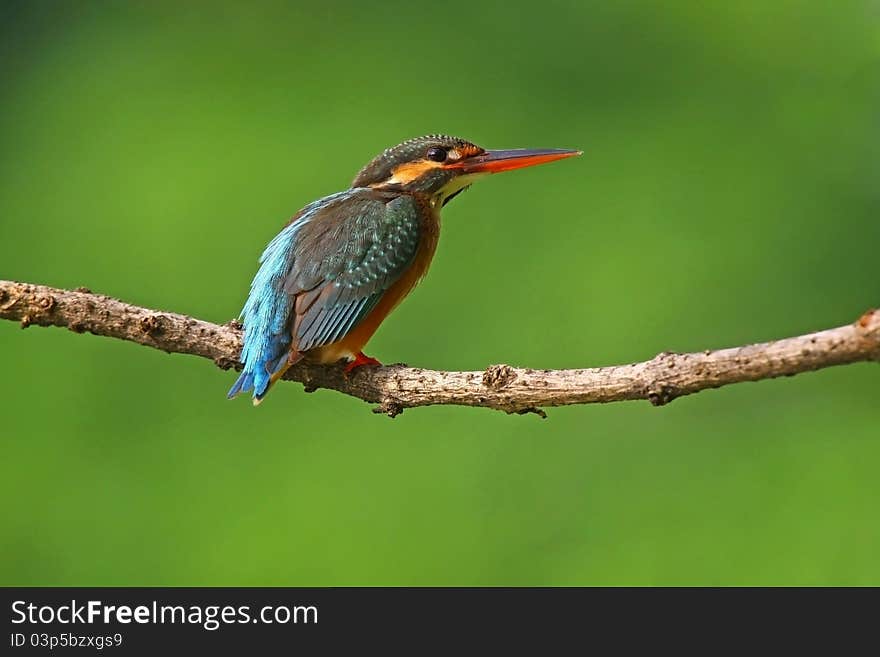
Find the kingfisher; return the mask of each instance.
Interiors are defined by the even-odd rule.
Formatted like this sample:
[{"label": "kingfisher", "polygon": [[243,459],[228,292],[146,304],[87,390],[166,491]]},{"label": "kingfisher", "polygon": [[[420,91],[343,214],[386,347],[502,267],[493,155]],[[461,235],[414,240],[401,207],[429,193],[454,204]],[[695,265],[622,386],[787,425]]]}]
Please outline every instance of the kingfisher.
[{"label": "kingfisher", "polygon": [[491,174],[581,155],[581,151],[561,149],[486,150],[464,139],[445,135],[430,135],[407,140],[381,153],[359,171],[349,189],[316,200],[299,211],[269,243],[263,253],[241,315],[243,327],[242,371],[227,397],[252,390],[254,406],[261,402],[271,387],[289,367],[300,361],[328,364],[346,360],[345,376],[361,365],[382,365],[361,351],[382,322],[426,274],[436,249],[440,230],[440,209],[478,179]]}]

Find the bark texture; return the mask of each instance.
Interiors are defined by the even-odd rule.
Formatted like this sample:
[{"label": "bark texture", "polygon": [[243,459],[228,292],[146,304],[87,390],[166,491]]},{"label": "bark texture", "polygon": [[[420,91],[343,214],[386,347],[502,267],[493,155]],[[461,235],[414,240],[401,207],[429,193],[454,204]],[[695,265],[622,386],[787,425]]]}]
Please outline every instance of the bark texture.
[{"label": "bark texture", "polygon": [[[544,417],[541,407],[644,399],[659,407],[681,396],[734,383],[763,380],[862,361],[880,361],[880,310],[868,310],[854,323],[813,333],[758,344],[689,353],[661,353],[650,360],[631,364],[584,369],[542,370],[493,365],[482,371],[437,371],[398,365],[357,369],[347,378],[341,366],[296,365],[283,378],[302,382],[307,392],[326,387],[379,405],[373,411],[395,416],[405,408],[438,404],[486,407],[511,413],[536,413]],[[10,281],[0,281],[0,318],[19,322],[23,328],[33,325],[65,327],[77,333],[85,332],[126,340],[171,353],[189,354],[211,359],[221,369],[240,369],[241,327],[236,321],[221,325],[170,312],[147,309],[81,288],[70,290]]]}]

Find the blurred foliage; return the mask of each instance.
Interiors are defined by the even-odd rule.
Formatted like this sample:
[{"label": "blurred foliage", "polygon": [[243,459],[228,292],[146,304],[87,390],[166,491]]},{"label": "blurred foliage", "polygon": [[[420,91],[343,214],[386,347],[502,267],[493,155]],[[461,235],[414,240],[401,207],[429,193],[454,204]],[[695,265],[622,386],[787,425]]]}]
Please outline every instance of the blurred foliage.
[{"label": "blurred foliage", "polygon": [[[446,208],[440,248],[429,277],[377,334],[367,351],[382,360],[443,369],[479,369],[496,362],[538,367],[590,366],[646,359],[663,350],[697,350],[776,338],[846,323],[880,301],[878,147],[880,8],[875,2],[450,2],[440,3],[2,3],[0,22],[0,277],[67,287],[83,285],[130,301],[223,322],[238,314],[263,246],[298,207],[346,186],[361,165],[386,146],[429,131],[458,134],[487,147],[583,147],[585,157],[483,181]],[[1,582],[33,585],[880,584],[879,368],[872,363],[702,393],[658,410],[643,402],[550,410],[548,421],[464,408],[412,409],[396,420],[372,415],[363,403],[326,390],[307,396],[297,384],[280,385],[260,408],[224,397],[235,376],[204,361],[96,337],[0,323],[3,420]]]}]

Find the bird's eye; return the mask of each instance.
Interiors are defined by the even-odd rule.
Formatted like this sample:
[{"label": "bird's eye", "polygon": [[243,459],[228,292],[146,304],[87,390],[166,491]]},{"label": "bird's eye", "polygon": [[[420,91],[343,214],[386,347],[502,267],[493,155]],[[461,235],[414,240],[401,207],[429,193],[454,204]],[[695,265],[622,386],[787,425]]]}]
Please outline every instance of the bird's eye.
[{"label": "bird's eye", "polygon": [[447,157],[447,153],[446,149],[439,147],[432,147],[427,150],[426,155],[427,159],[437,162],[444,162]]}]

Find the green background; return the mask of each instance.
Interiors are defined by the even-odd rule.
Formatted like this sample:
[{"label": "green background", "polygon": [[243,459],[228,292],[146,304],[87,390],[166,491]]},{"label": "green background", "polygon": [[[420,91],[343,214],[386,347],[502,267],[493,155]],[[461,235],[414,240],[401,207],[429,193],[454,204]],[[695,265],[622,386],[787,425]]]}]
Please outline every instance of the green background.
[{"label": "green background", "polygon": [[[440,246],[428,279],[381,328],[367,351],[381,360],[441,369],[479,369],[498,362],[544,368],[607,365],[646,359],[663,350],[688,351],[773,339],[847,323],[878,302],[880,43],[876,2],[553,2],[534,3],[166,3],[3,3],[0,18],[0,278],[91,289],[143,305],[225,322],[238,314],[263,246],[301,205],[346,187],[360,166],[387,146],[430,131],[458,134],[486,147],[567,147],[584,149],[584,157],[482,181],[446,208]],[[880,368],[870,363],[702,393],[658,409],[645,402],[550,409],[548,420],[459,407],[413,409],[394,420],[372,414],[365,403],[326,390],[307,396],[299,384],[280,384],[260,408],[224,397],[235,376],[205,361],[102,338],[1,322],[0,329],[2,432],[0,583],[27,585],[277,585],[880,584]]]}]

